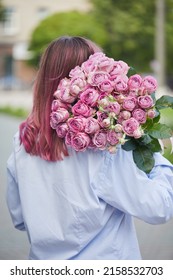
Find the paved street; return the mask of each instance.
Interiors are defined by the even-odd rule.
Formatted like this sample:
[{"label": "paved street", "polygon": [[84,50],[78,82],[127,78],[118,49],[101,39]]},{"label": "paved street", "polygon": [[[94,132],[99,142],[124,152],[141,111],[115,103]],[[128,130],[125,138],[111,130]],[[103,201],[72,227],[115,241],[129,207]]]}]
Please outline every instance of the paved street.
[{"label": "paved street", "polygon": [[137,232],[139,242],[142,255],[142,258],[148,260],[148,259],[153,260],[173,260],[173,220],[172,220],[167,223],[162,225],[150,225],[145,223],[141,221],[135,221]]},{"label": "paved street", "polygon": [[28,250],[28,244],[26,236],[24,232],[21,232],[14,229],[6,206],[5,196],[6,186],[6,162],[9,155],[12,149],[12,142],[13,136],[17,130],[20,121],[7,116],[0,115],[0,172],[0,228],[0,259],[26,259]]},{"label": "paved street", "polygon": [[[0,114],[0,178],[0,214],[0,259],[26,259],[28,251],[28,243],[27,238],[25,233],[14,229],[11,222],[6,205],[5,199],[6,181],[6,162],[9,155],[12,149],[12,139],[15,132],[17,131],[20,120],[6,116]],[[135,221],[136,226],[143,259],[173,259],[173,220],[166,224],[160,225],[155,226],[146,224],[140,221]]]},{"label": "paved street", "polygon": [[0,107],[4,107],[8,106],[16,108],[30,109],[32,105],[32,95],[31,90],[25,91],[4,91],[0,90]]}]

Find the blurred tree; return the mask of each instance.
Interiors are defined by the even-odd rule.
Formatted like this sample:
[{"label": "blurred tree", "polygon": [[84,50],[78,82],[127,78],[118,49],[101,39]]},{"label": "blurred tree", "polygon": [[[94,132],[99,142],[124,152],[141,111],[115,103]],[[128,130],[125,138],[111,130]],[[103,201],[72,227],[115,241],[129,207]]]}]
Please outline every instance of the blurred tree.
[{"label": "blurred tree", "polygon": [[166,69],[167,77],[171,80],[169,81],[168,81],[171,88],[173,89],[173,68],[172,64],[173,56],[173,35],[172,37],[173,31],[173,0],[165,0],[166,7],[165,8],[165,18],[166,16],[165,25],[165,31],[166,49]]},{"label": "blurred tree", "polygon": [[[151,61],[155,58],[154,48],[155,38],[155,11],[156,13],[155,1],[137,0],[125,1],[127,0],[89,0],[93,5],[93,13],[97,19],[99,21],[103,24],[108,36],[108,40],[104,50],[111,56],[117,59],[125,59],[130,65],[134,65],[138,71],[146,72],[151,71],[150,66]],[[173,74],[172,60],[173,52],[173,23],[173,0],[165,0],[165,17],[166,21],[165,28],[167,62],[166,66],[167,74]]]},{"label": "blurred tree", "polygon": [[[40,55],[47,44],[53,39],[62,35],[75,35],[84,36],[89,38],[102,46],[105,52],[110,56],[116,59],[121,59],[126,61],[129,65],[134,66],[138,72],[151,72],[151,63],[155,58],[155,50],[154,46],[155,42],[155,15],[156,11],[155,0],[151,1],[141,0],[133,0],[129,1],[123,0],[89,0],[92,5],[92,9],[87,13],[71,12],[55,14],[47,18],[40,23],[33,32],[32,35],[29,48],[33,53],[33,58],[30,62],[34,65],[37,65],[39,60]],[[165,26],[166,50],[166,68],[167,76],[173,76],[172,58],[173,54],[173,23],[173,0],[165,0],[165,17],[166,21]]]},{"label": "blurred tree", "polygon": [[105,47],[107,53],[116,59],[123,59],[131,65],[135,65],[138,71],[149,71],[149,63],[154,57],[154,47],[153,49],[154,39],[153,35],[154,33],[154,1],[139,0],[133,0],[129,1],[123,0],[89,0],[93,5],[93,12],[98,20],[102,22],[108,34],[108,41]]},{"label": "blurred tree", "polygon": [[5,12],[2,1],[0,0],[0,21],[3,21],[5,17]]},{"label": "blurred tree", "polygon": [[103,27],[101,23],[98,23],[92,15],[87,13],[82,13],[75,11],[64,13],[58,13],[44,19],[36,28],[33,32],[31,38],[29,46],[29,50],[32,51],[33,56],[29,63],[35,66],[38,65],[39,59],[41,54],[46,46],[54,39],[58,37],[64,35],[75,36],[82,36],[90,39],[94,41],[100,45],[103,46],[108,39],[107,34]]}]

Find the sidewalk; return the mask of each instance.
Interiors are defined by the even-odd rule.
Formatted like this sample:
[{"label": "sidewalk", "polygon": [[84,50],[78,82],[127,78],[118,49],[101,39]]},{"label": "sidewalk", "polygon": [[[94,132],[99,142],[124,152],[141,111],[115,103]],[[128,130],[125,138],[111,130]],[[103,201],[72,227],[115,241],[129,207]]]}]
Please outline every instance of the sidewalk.
[{"label": "sidewalk", "polygon": [[23,108],[27,110],[30,110],[32,107],[32,91],[28,91],[30,90],[26,91],[0,91],[0,107],[4,107],[8,106],[16,108]]}]

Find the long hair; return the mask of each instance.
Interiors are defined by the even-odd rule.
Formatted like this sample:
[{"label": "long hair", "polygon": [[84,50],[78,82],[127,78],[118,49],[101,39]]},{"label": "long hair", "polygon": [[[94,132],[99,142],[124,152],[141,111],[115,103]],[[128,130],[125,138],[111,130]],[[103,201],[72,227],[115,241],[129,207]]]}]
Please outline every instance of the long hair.
[{"label": "long hair", "polygon": [[70,70],[76,66],[81,64],[88,59],[90,55],[100,50],[100,48],[90,40],[80,37],[74,37],[64,36],[52,41],[43,54],[41,59],[39,68],[34,86],[33,107],[31,113],[25,121],[20,126],[20,140],[28,154],[39,156],[47,161],[55,161],[63,159],[65,155],[68,156],[68,150],[63,140],[58,137],[55,130],[50,127],[50,120],[51,104],[53,100],[53,95],[56,90],[61,79],[68,77]]}]

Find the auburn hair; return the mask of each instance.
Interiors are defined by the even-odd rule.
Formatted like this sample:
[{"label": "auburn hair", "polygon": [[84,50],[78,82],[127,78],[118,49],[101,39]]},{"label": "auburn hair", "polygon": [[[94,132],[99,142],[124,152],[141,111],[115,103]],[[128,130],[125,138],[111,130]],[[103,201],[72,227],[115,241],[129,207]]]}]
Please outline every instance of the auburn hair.
[{"label": "auburn hair", "polygon": [[34,85],[33,90],[33,107],[31,112],[27,119],[20,125],[20,140],[28,154],[39,156],[47,161],[55,161],[63,159],[65,155],[68,156],[68,150],[63,140],[58,137],[55,130],[50,127],[50,120],[51,106],[53,99],[53,95],[56,90],[61,79],[68,77],[70,70],[76,66],[81,64],[88,59],[91,54],[101,50],[96,44],[89,40],[81,37],[75,37],[63,36],[51,42],[46,49],[41,58],[40,65]]}]

